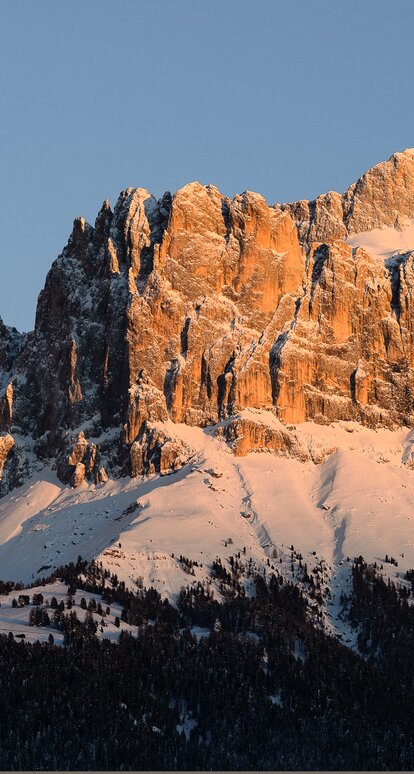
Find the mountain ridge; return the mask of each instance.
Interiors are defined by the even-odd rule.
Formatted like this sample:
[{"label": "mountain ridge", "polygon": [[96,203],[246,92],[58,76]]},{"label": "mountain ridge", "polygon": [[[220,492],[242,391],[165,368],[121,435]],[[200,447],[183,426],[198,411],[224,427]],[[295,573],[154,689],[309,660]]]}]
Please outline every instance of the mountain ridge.
[{"label": "mountain ridge", "polygon": [[[122,192],[113,210],[106,199],[92,228],[82,217],[76,219],[67,245],[52,265],[38,301],[34,331],[24,335],[0,323],[0,415],[2,479],[0,493],[6,493],[42,465],[54,459],[61,480],[78,485],[85,477],[98,482],[110,475],[138,474],[182,463],[183,449],[164,447],[167,442],[150,424],[168,419],[196,426],[214,425],[246,408],[271,410],[283,423],[357,421],[369,426],[395,427],[413,424],[413,331],[411,308],[414,254],[406,251],[389,267],[358,245],[354,235],[386,228],[400,230],[414,217],[414,150],[408,149],[373,167],[341,196],[332,191],[311,201],[268,206],[262,195],[247,191],[228,200],[213,186],[193,182],[157,201],[145,188],[129,188]],[[244,450],[249,451],[249,428],[245,428]]]}]

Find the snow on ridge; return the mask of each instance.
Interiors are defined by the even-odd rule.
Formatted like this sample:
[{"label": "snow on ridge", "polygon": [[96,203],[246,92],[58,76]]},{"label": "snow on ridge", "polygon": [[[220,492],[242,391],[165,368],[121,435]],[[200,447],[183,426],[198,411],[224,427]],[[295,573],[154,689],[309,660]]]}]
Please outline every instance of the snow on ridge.
[{"label": "snow on ridge", "polygon": [[352,235],[346,241],[353,248],[360,247],[364,248],[370,255],[383,259],[406,253],[414,250],[414,220],[406,220],[403,224],[401,228],[391,227],[386,227]]}]

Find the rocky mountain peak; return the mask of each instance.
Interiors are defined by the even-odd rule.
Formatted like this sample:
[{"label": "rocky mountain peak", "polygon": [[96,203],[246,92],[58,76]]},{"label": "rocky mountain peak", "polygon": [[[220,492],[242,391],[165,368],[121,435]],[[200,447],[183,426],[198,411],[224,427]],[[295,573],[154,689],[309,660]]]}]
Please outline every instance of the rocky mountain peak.
[{"label": "rocky mountain peak", "polygon": [[[414,151],[409,149],[370,169],[342,195],[332,191],[311,201],[269,206],[260,194],[248,191],[229,199],[214,186],[192,182],[158,200],[143,188],[126,188],[112,209],[106,199],[93,226],[77,217],[66,247],[53,263],[39,298],[34,331],[24,337],[0,322],[0,420],[3,491],[21,481],[30,469],[57,460],[60,478],[78,484],[83,475],[97,481],[108,475],[154,470],[161,464],[182,465],[183,453],[154,425],[169,420],[202,426],[226,421],[230,439],[233,419],[245,408],[270,409],[281,422],[356,420],[367,425],[391,427],[413,421],[414,318],[412,311],[414,253],[407,249],[390,263],[369,252],[357,235],[382,229],[404,229],[414,216]],[[257,431],[249,442],[250,425],[245,422],[238,449],[257,448]]]},{"label": "rocky mountain peak", "polygon": [[389,160],[377,164],[365,173],[341,195],[335,192],[324,194],[312,201],[304,200],[294,203],[281,205],[282,209],[290,212],[297,224],[300,241],[308,245],[315,241],[324,241],[329,242],[335,239],[344,239],[355,234],[391,226],[401,228],[405,220],[414,218],[414,149],[407,149],[391,156]]}]

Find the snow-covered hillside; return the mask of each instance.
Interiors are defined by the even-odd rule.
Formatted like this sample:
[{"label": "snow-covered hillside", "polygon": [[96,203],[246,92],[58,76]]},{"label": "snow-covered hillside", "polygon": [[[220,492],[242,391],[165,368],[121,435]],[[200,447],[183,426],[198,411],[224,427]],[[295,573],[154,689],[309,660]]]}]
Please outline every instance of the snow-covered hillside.
[{"label": "snow-covered hillside", "polygon": [[[7,595],[0,595],[0,634],[4,635],[10,632],[17,638],[21,638],[28,642],[40,641],[47,642],[51,632],[50,626],[38,626],[30,625],[30,613],[33,609],[33,599],[42,595],[43,599],[39,604],[48,614],[51,619],[54,611],[51,600],[56,600],[57,605],[64,603],[65,613],[74,612],[80,621],[84,621],[87,614],[87,605],[91,610],[91,603],[95,602],[94,609],[91,613],[92,618],[97,626],[96,637],[117,641],[121,631],[126,631],[136,636],[139,628],[122,621],[121,614],[122,607],[118,603],[105,604],[99,595],[82,590],[78,590],[71,597],[71,609],[67,610],[68,594],[68,587],[59,581],[42,586],[35,587],[25,590],[14,591]],[[64,644],[64,633],[56,627],[53,627],[53,639],[55,644]],[[29,596],[30,602],[25,604],[19,603],[15,606],[12,601],[18,602],[23,596]],[[102,614],[95,611],[100,602],[102,606]],[[86,604],[82,605],[82,598]]]},{"label": "snow-covered hillside", "polygon": [[[212,431],[168,423],[168,431],[193,449],[192,462],[174,474],[137,479],[125,478],[96,485],[84,484],[77,490],[62,485],[51,471],[37,476],[0,501],[0,578],[28,583],[79,557],[98,560],[132,589],[138,585],[153,586],[174,602],[181,587],[200,581],[211,583],[210,567],[218,556],[226,563],[231,555],[240,552],[257,569],[272,566],[289,579],[300,577],[296,557],[300,553],[311,571],[318,564],[325,593],[327,615],[335,631],[342,629],[338,616],[340,592],[348,587],[350,560],[359,555],[383,565],[384,574],[400,581],[406,570],[414,567],[414,471],[410,466],[414,434],[406,428],[395,431],[366,429],[353,422],[324,426],[307,422],[294,428],[299,442],[310,458],[306,462],[277,456],[271,452],[258,452],[235,458],[225,441],[214,436]],[[265,412],[253,412],[263,421],[273,421]],[[196,562],[190,572],[180,557]],[[291,546],[295,551],[292,575]],[[386,555],[399,564],[386,562]]]}]

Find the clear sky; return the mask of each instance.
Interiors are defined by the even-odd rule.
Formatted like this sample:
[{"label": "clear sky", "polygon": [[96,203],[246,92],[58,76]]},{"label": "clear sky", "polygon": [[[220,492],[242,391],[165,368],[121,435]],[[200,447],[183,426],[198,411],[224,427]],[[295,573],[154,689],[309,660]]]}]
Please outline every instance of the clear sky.
[{"label": "clear sky", "polygon": [[0,219],[1,237],[0,314],[6,322],[26,331],[33,327],[36,299],[51,263],[66,243],[75,216],[82,214],[92,223],[106,195],[113,205],[120,190],[130,186],[144,186],[157,196],[193,180],[217,185],[229,197],[246,189],[260,191],[270,203],[313,197],[329,189],[343,190],[367,168],[414,143],[414,0],[109,0],[0,0]]}]

